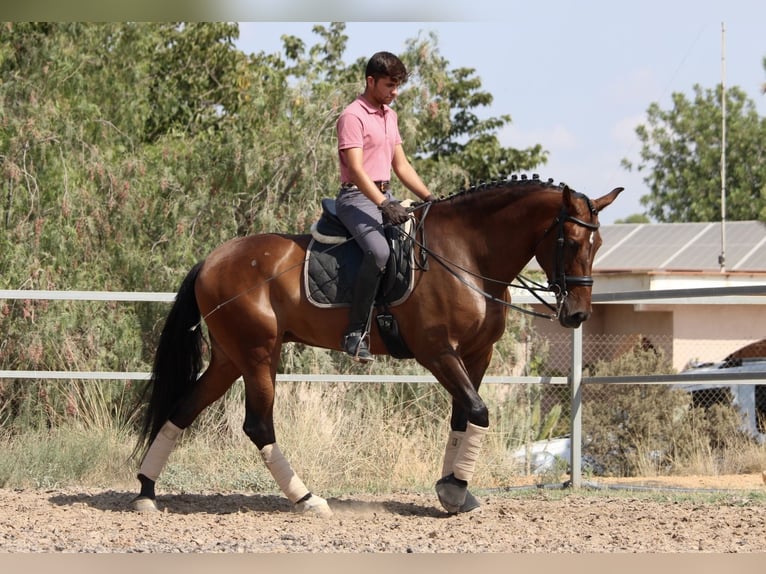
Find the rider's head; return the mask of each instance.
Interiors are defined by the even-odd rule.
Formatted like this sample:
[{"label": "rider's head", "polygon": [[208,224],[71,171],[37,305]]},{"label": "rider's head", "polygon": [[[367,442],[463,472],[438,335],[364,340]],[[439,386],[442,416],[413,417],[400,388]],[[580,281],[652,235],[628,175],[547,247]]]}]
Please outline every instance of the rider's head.
[{"label": "rider's head", "polygon": [[365,77],[371,77],[375,80],[385,77],[389,78],[400,85],[405,83],[408,77],[408,73],[406,67],[400,59],[395,55],[389,52],[382,51],[374,54],[368,61],[365,72]]}]

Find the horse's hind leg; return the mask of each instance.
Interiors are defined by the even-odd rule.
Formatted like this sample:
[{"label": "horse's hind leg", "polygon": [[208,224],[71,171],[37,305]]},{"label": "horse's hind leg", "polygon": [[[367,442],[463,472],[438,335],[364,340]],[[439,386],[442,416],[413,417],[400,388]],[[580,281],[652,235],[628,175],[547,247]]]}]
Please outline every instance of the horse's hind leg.
[{"label": "horse's hind leg", "polygon": [[273,413],[276,372],[274,366],[277,361],[259,362],[251,375],[244,375],[246,395],[246,413],[243,430],[259,450],[261,457],[280,489],[292,504],[297,512],[310,512],[323,517],[330,517],[332,513],[325,499],[311,493],[295,472],[281,451],[276,441],[273,420]]},{"label": "horse's hind leg", "polygon": [[229,389],[241,372],[224,356],[216,352],[214,343],[213,354],[209,365],[189,394],[182,399],[174,412],[162,427],[144,455],[137,475],[141,486],[138,496],[133,500],[133,509],[140,511],[157,511],[155,485],[184,429],[188,427],[205,408],[220,398]]}]

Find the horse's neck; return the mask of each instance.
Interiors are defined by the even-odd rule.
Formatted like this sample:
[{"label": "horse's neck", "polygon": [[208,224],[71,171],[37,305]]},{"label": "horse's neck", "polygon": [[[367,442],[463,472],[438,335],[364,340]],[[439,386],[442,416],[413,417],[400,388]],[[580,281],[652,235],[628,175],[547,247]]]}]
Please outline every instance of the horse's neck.
[{"label": "horse's neck", "polygon": [[524,192],[511,189],[492,194],[480,191],[469,202],[467,198],[449,207],[445,205],[447,220],[438,233],[450,234],[449,244],[457,257],[472,260],[477,272],[484,276],[500,281],[511,282],[534,256],[535,248],[556,217],[560,208],[560,195],[552,191],[540,190]]}]

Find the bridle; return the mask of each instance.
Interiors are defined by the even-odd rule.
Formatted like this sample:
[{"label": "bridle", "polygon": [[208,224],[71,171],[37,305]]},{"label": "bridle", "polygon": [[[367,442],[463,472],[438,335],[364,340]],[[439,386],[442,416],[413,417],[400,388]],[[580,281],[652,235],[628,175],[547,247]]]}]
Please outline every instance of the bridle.
[{"label": "bridle", "polygon": [[[553,227],[557,227],[556,252],[554,256],[553,280],[549,280],[548,289],[558,297],[566,298],[569,286],[582,286],[591,287],[594,282],[593,277],[589,275],[567,275],[565,269],[565,249],[564,226],[567,221],[591,230],[591,241],[593,241],[593,233],[599,229],[600,224],[588,222],[568,214],[566,208],[562,206],[560,213],[545,233],[541,241],[545,238]],[[590,212],[595,216],[597,212],[590,199],[583,195],[582,197],[587,201]]]}]

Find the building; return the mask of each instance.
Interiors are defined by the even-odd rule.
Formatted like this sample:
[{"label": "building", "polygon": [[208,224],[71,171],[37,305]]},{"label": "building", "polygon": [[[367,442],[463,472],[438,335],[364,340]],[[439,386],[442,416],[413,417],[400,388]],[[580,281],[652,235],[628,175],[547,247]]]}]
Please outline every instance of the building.
[{"label": "building", "polygon": [[[766,289],[759,295],[738,295],[674,298],[661,296],[665,290],[690,290],[706,288],[753,287],[766,286],[766,224],[756,221],[737,221],[724,223],[663,223],[602,225],[601,230],[603,244],[594,262],[593,315],[583,326],[584,363],[596,359],[609,359],[626,351],[636,342],[664,349],[675,370],[680,371],[695,362],[717,362],[744,346],[766,337]],[[621,301],[606,302],[612,293],[655,291],[659,297],[639,302]],[[535,330],[542,335],[553,334],[561,328],[554,322],[535,320]],[[591,343],[597,339],[614,341],[609,345]],[[529,272],[540,269],[535,260],[528,267]]]}]

